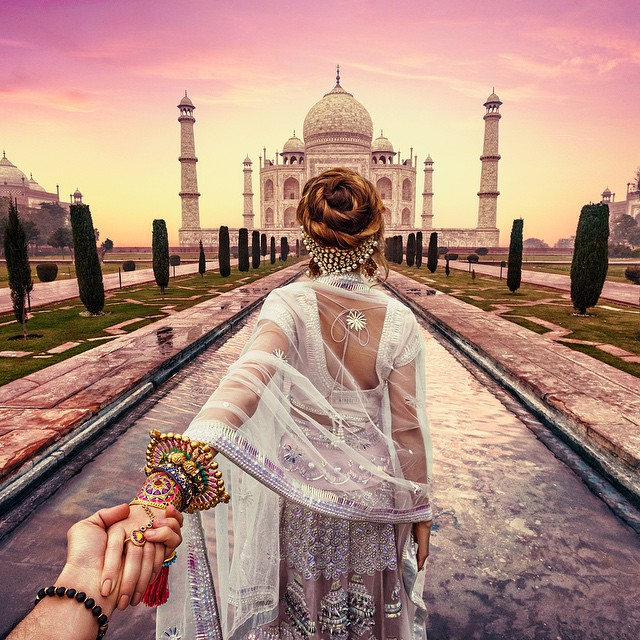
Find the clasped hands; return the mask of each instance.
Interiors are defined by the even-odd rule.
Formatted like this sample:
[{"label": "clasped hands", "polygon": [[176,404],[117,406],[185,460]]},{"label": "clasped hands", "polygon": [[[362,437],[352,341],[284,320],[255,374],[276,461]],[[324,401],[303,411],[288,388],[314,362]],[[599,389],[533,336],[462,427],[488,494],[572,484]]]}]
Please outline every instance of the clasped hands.
[{"label": "clasped hands", "polygon": [[[153,582],[160,573],[164,560],[170,556],[182,540],[180,531],[183,521],[183,515],[171,504],[164,510],[147,506],[133,505],[127,507],[129,512],[122,511],[123,518],[108,523],[105,533],[104,550],[100,587],[100,595],[113,601],[118,609],[124,609],[129,605],[135,606],[140,602],[147,586]],[[142,529],[142,539],[135,545],[131,540],[131,533]],[[149,518],[151,513],[155,518]]]}]

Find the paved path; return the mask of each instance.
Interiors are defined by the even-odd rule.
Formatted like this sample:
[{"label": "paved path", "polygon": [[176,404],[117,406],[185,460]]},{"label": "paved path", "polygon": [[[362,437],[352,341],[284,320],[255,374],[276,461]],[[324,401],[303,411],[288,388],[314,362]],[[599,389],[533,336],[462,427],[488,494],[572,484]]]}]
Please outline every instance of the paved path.
[{"label": "paved path", "polygon": [[[625,283],[606,281],[600,298],[611,301],[620,302],[640,307],[640,286],[629,283]],[[526,270],[526,267],[522,272],[522,282],[539,285],[570,292],[570,277],[566,275]],[[480,264],[476,264],[471,266],[478,273],[499,277],[501,271],[499,266]],[[450,261],[450,268],[467,271],[469,267],[468,263],[459,261]],[[440,260],[438,265],[444,268],[445,261]],[[506,278],[507,269],[503,269],[503,277]]]},{"label": "paved path", "polygon": [[[640,577],[640,537],[619,521],[530,431],[532,421],[491,380],[478,379],[423,327],[427,351],[427,398],[435,448],[434,529],[425,596],[430,613],[429,640],[552,640],[600,640],[604,638],[635,640],[640,636],[640,609],[638,604]],[[39,507],[0,547],[3,580],[0,584],[0,635],[29,608],[34,590],[54,578],[64,555],[64,531],[75,520],[105,504],[128,500],[140,484],[142,460],[150,428],[182,431],[242,349],[255,323],[255,315],[244,327],[201,356],[150,397],[130,429]],[[112,616],[108,636],[113,640],[153,640],[154,610],[138,607]]]},{"label": "paved path", "polygon": [[[30,298],[32,308],[49,304],[79,296],[77,280],[74,278],[65,280],[56,280],[52,282],[35,282]],[[103,282],[105,291],[113,290],[128,286],[154,281],[153,269],[148,268],[127,272],[115,273],[103,274]],[[11,311],[12,307],[9,287],[0,288],[0,313]],[[198,273],[198,262],[183,264],[175,267],[175,276]],[[208,271],[214,267],[214,261],[207,264]],[[170,267],[172,278],[174,273],[174,267]],[[217,268],[217,261],[215,261],[215,268]]]}]

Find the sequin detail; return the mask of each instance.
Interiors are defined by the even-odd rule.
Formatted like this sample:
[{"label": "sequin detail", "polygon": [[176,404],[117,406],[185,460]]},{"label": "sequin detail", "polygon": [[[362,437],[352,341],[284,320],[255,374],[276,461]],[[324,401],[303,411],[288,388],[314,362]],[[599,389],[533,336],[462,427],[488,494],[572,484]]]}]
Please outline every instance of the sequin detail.
[{"label": "sequin detail", "polygon": [[374,597],[368,591],[360,575],[354,575],[349,582],[348,591],[349,618],[350,630],[357,636],[362,636],[374,626],[376,609]]},{"label": "sequin detail", "polygon": [[384,523],[356,522],[320,515],[311,510],[285,500],[282,507],[281,530],[281,553],[288,566],[296,571],[305,579],[316,579],[322,576],[328,580],[333,580],[350,572],[361,574],[372,575],[377,571],[397,568],[397,562],[394,525]]},{"label": "sequin detail", "polygon": [[331,638],[337,640],[348,640],[348,632],[347,628],[349,607],[347,594],[338,581],[334,581],[330,593],[323,597],[320,604],[320,610],[318,614],[318,620],[320,628],[323,632],[328,633]]},{"label": "sequin detail", "polygon": [[294,636],[298,635],[303,638],[308,638],[314,635],[316,630],[316,623],[312,621],[308,605],[306,601],[303,587],[297,580],[288,583],[285,592],[284,597],[286,605],[286,615],[294,630]]}]

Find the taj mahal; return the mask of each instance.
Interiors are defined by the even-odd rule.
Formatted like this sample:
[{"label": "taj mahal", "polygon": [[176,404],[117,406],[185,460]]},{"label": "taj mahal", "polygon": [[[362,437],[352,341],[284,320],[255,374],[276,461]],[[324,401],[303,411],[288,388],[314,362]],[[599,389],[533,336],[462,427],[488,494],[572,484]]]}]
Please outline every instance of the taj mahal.
[{"label": "taj mahal", "polygon": [[[335,87],[310,108],[304,120],[302,140],[294,134],[284,144],[281,152],[269,158],[265,149],[259,159],[259,217],[254,207],[253,178],[253,161],[247,156],[243,162],[244,180],[242,226],[250,230],[258,229],[277,238],[286,236],[291,244],[300,237],[295,215],[302,189],[307,180],[330,168],[344,167],[356,170],[376,185],[385,206],[385,235],[407,235],[412,232],[438,232],[439,245],[451,247],[496,247],[499,243],[499,232],[496,224],[498,189],[498,138],[501,101],[494,91],[486,100],[484,143],[482,153],[477,226],[473,228],[448,228],[435,225],[433,206],[434,161],[429,154],[424,161],[422,200],[419,210],[416,194],[418,183],[418,157],[413,155],[413,148],[407,158],[401,158],[391,143],[383,134],[373,140],[373,122],[368,110],[341,86],[340,71],[338,66]],[[178,105],[181,130],[181,182],[182,224],[179,230],[180,247],[196,247],[201,239],[206,246],[217,247],[218,229],[200,227],[200,220],[194,130],[194,104],[186,93]],[[238,229],[229,229],[232,244],[237,242]]]}]

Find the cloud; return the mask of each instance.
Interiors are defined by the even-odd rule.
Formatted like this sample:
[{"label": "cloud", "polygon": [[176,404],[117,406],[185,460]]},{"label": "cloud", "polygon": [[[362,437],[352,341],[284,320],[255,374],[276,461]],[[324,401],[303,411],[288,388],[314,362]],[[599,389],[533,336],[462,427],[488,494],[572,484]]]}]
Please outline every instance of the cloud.
[{"label": "cloud", "polygon": [[3,102],[25,104],[47,107],[56,110],[68,112],[91,112],[97,109],[97,101],[93,95],[85,91],[70,88],[50,91],[30,88],[20,88],[16,89],[0,89],[0,98]]},{"label": "cloud", "polygon": [[25,49],[35,49],[37,46],[30,42],[17,40],[5,39],[0,38],[0,47],[14,48]]}]

